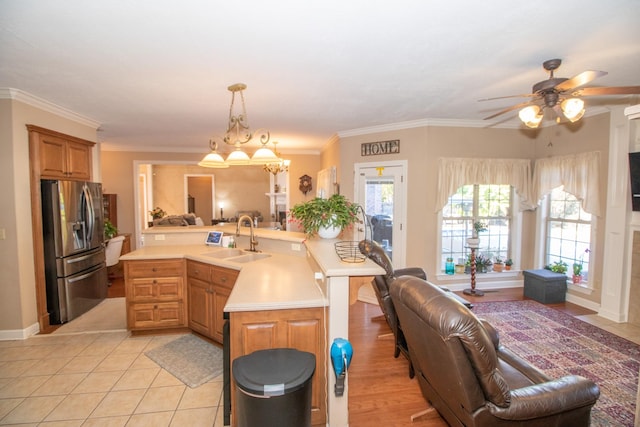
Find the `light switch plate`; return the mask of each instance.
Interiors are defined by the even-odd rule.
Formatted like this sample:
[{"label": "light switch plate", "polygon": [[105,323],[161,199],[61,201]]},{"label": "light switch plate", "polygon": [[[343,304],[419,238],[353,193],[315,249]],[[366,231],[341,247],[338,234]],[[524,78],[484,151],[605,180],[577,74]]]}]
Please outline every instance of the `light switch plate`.
[{"label": "light switch plate", "polygon": [[6,238],[6,230],[4,228],[0,228],[0,240],[5,240]]}]

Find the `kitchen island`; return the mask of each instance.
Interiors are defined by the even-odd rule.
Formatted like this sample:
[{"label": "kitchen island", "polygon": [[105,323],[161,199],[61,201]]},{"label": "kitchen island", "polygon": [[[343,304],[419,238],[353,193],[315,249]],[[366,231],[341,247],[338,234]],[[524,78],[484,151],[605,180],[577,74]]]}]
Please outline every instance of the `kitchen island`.
[{"label": "kitchen island", "polygon": [[[200,230],[186,230],[182,227],[155,227],[145,232],[145,247],[120,257],[124,262],[163,260],[177,260],[238,271],[237,277],[223,307],[230,321],[230,360],[261,348],[280,347],[293,347],[316,354],[317,367],[314,378],[313,407],[312,418],[315,425],[348,426],[348,392],[338,398],[334,393],[335,377],[328,354],[332,341],[337,338],[348,338],[349,314],[349,277],[381,275],[382,269],[368,260],[354,264],[341,262],[334,249],[335,240],[314,239],[306,240],[304,234],[262,229],[254,230],[259,243],[258,248],[270,257],[245,262],[237,262],[243,254],[227,258],[214,256],[216,252],[229,249],[205,246],[203,242],[209,229],[221,230],[227,234],[235,234],[235,226],[204,227]],[[243,227],[236,241],[238,249],[248,249],[249,228]],[[190,283],[195,280],[185,273],[185,280]],[[185,298],[187,306],[193,302]]]}]

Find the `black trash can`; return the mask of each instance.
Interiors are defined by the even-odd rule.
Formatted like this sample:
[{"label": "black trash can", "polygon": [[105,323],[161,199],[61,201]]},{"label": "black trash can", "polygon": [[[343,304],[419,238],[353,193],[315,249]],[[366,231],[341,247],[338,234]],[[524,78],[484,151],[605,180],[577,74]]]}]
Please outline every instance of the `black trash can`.
[{"label": "black trash can", "polygon": [[275,349],[260,350],[234,360],[232,370],[236,384],[235,399],[235,407],[236,426],[241,427],[300,427],[311,426],[311,409],[312,379],[315,369],[315,354],[288,348]]}]

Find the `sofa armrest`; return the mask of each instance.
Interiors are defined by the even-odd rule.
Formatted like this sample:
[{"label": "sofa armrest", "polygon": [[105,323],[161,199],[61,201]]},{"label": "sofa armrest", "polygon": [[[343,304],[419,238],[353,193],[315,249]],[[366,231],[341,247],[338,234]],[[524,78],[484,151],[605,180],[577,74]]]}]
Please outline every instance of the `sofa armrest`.
[{"label": "sofa armrest", "polygon": [[522,358],[503,346],[496,347],[497,352],[497,356],[509,365],[520,372],[535,383],[543,383],[553,380],[550,377],[538,369]]},{"label": "sofa armrest", "polygon": [[502,408],[488,402],[488,407],[491,414],[498,418],[506,420],[523,420],[558,414],[580,408],[595,405],[600,393],[598,386],[588,379],[575,375],[571,375],[547,382],[517,389],[511,391],[511,401],[508,407]]},{"label": "sofa armrest", "polygon": [[395,277],[399,277],[404,275],[408,275],[420,278],[420,279],[427,280],[426,272],[421,268],[417,267],[409,267],[407,268],[403,268],[395,270],[394,271],[394,275]]}]

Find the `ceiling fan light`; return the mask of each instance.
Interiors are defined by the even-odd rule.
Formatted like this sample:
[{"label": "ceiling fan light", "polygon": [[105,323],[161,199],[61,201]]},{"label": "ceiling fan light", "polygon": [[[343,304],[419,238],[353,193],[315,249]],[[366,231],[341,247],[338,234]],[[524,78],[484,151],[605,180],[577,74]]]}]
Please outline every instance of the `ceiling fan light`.
[{"label": "ceiling fan light", "polygon": [[561,106],[563,113],[567,119],[573,122],[580,120],[583,116],[585,112],[584,103],[585,102],[578,98],[570,98],[562,101]]},{"label": "ceiling fan light", "polygon": [[249,165],[251,162],[251,160],[247,154],[238,147],[237,149],[230,153],[225,162],[229,165]]},{"label": "ceiling fan light", "polygon": [[520,110],[519,115],[520,120],[529,128],[537,128],[541,122],[543,117],[543,114],[539,106],[535,105],[531,105]]}]

